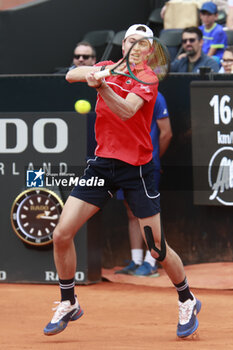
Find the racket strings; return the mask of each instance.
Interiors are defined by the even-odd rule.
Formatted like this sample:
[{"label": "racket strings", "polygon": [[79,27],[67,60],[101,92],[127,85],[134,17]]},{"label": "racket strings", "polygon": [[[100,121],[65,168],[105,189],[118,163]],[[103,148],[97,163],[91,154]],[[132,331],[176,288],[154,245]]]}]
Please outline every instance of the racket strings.
[{"label": "racket strings", "polygon": [[[135,64],[130,64],[129,70],[131,75],[134,79],[139,81],[145,84],[156,84],[166,78],[167,74],[169,73],[170,61],[169,55],[167,49],[163,45],[158,39],[154,37],[153,40],[153,44],[148,51],[144,50],[144,52],[140,52],[140,57],[141,61]],[[135,52],[132,46],[131,51],[135,58]],[[140,42],[140,40],[134,44],[138,45]],[[140,39],[143,41],[146,39]]]},{"label": "racket strings", "polygon": [[168,53],[164,47],[159,42],[155,41],[154,40],[153,50],[148,60],[148,64],[155,73],[160,81],[164,79],[167,75],[169,71],[169,57]]}]

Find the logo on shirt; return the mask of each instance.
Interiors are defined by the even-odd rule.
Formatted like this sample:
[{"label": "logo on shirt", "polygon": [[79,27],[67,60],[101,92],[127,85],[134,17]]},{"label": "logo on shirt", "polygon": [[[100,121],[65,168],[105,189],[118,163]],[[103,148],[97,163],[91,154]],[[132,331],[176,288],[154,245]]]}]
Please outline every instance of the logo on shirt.
[{"label": "logo on shirt", "polygon": [[150,93],[151,91],[150,87],[147,85],[145,85],[141,84],[140,87],[140,89],[145,90],[145,92]]}]

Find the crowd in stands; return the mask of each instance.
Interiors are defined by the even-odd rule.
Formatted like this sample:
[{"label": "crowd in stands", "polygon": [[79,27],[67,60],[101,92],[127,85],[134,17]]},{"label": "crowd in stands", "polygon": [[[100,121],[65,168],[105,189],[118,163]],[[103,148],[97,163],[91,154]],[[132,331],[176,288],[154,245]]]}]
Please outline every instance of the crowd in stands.
[{"label": "crowd in stands", "polygon": [[[180,43],[176,48],[175,55],[171,55],[171,72],[194,73],[200,73],[200,67],[208,67],[213,72],[226,73],[230,73],[232,54],[233,36],[231,43],[226,33],[227,30],[233,30],[233,0],[216,0],[204,2],[201,0],[195,0],[198,5],[198,25],[190,25],[189,27],[180,25],[179,31],[181,36]],[[82,41],[75,46],[72,63],[69,66],[56,71],[56,73],[64,73],[73,68],[80,65],[93,65],[96,61],[96,56],[95,47],[91,46],[88,42]],[[224,23],[220,24],[218,18],[218,6],[225,14],[225,18]],[[164,20],[167,7],[174,0],[169,0],[159,13]],[[180,2],[187,3],[192,2],[192,0],[181,0]],[[161,31],[171,31],[174,29],[164,29]],[[113,59],[110,51],[109,59]]]},{"label": "crowd in stands", "polygon": [[[233,43],[229,43],[226,30],[233,30],[233,0],[215,0],[217,1],[199,2],[199,13],[200,19],[199,26],[187,27],[183,29],[181,49],[178,53],[176,57],[172,62],[171,67],[171,72],[186,72],[199,73],[199,67],[210,67],[212,72],[229,73],[233,72],[230,68],[232,67],[231,61],[232,57],[232,53],[231,48]],[[226,17],[225,23],[221,24],[218,23],[218,7],[225,13]],[[174,0],[169,0],[161,11],[161,16],[164,20],[166,11],[168,7],[168,3]]]},{"label": "crowd in stands", "polygon": [[[233,10],[233,0],[223,1],[218,5],[226,11],[226,21],[223,25],[218,23],[218,9],[217,2],[211,1],[205,2],[200,5],[199,11],[200,21],[198,26],[187,27],[183,29],[181,49],[171,64],[171,72],[187,72],[198,73],[201,66],[209,67],[214,72],[231,72],[225,70],[222,66],[224,53],[229,45],[226,30],[233,29],[230,24],[232,19],[230,19],[232,15],[230,10]],[[161,16],[164,18],[166,12],[167,4],[161,9]],[[229,49],[226,54],[229,55]]]}]

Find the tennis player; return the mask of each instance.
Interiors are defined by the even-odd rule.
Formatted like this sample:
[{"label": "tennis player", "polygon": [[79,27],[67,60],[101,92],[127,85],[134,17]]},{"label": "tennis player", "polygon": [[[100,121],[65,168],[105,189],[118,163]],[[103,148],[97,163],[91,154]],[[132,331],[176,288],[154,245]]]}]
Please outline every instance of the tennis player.
[{"label": "tennis player", "polygon": [[[155,189],[155,166],[152,159],[153,148],[150,135],[150,128],[153,112],[158,90],[158,85],[144,85],[130,78],[119,75],[111,75],[104,80],[98,80],[94,77],[94,73],[104,69],[107,64],[107,69],[115,67],[113,61],[99,63],[94,67],[78,67],[68,72],[66,78],[70,82],[86,82],[91,87],[97,89],[96,118],[95,128],[97,144],[95,152],[96,157],[88,162],[83,178],[87,180],[93,176],[104,180],[104,186],[94,187],[78,185],[74,188],[65,204],[58,224],[53,235],[55,265],[58,273],[61,296],[61,300],[52,319],[44,329],[44,335],[54,335],[64,330],[69,322],[79,319],[84,313],[75,294],[76,253],[73,239],[76,233],[86,221],[94,215],[112,196],[117,189],[122,188],[127,202],[134,215],[139,219],[141,231],[145,241],[153,257],[160,262],[177,290],[179,299],[179,320],[177,328],[177,335],[182,338],[193,334],[198,326],[197,314],[200,310],[201,304],[190,291],[181,260],[178,256],[168,245],[161,230],[160,217],[160,195]],[[137,24],[131,26],[126,32],[122,45],[123,55],[127,53],[135,41],[141,38],[153,36],[151,29],[145,25]],[[133,55],[137,60],[140,55],[140,48]],[[152,45],[148,39],[146,45]],[[126,69],[125,65],[120,69]]]}]

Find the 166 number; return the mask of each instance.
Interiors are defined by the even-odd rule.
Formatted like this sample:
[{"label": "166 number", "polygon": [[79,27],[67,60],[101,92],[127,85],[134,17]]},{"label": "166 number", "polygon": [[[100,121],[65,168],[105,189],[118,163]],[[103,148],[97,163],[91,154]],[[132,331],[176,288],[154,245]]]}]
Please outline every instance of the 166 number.
[{"label": "166 number", "polygon": [[229,105],[231,98],[227,95],[225,95],[220,98],[219,95],[214,95],[211,100],[209,104],[210,104],[210,106],[214,108],[214,124],[218,125],[221,122],[226,125],[230,123],[232,118],[233,118],[233,111]]}]

